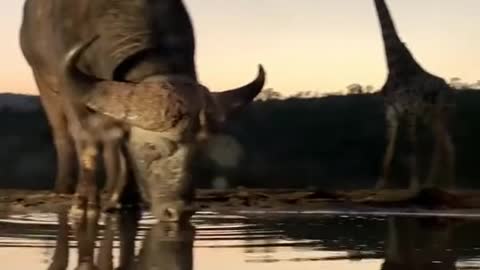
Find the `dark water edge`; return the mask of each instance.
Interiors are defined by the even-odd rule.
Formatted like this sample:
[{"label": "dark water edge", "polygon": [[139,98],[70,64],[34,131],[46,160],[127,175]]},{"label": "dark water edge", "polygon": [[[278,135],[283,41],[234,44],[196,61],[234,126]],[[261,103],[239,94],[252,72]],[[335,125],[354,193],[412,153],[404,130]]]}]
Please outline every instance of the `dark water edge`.
[{"label": "dark water edge", "polygon": [[[92,231],[96,240],[95,258],[108,259],[96,261],[100,265],[106,265],[109,260],[115,267],[120,265],[119,251],[123,249],[123,264],[129,264],[135,260],[140,264],[126,269],[154,269],[154,265],[166,269],[228,269],[265,269],[273,266],[279,269],[392,269],[480,269],[480,235],[478,231],[480,218],[466,218],[418,217],[379,215],[375,216],[338,214],[270,215],[248,214],[225,214],[213,212],[199,212],[192,220],[193,227],[158,225],[149,213],[144,213],[136,229],[128,214],[117,216],[101,216],[98,229]],[[56,266],[63,264],[59,251],[69,250],[68,270],[79,264],[77,258],[80,246],[84,252],[89,245],[87,230],[75,230],[63,214],[11,214],[0,219],[0,261],[6,261],[12,270],[25,265],[32,269],[46,269],[56,257]]]}]

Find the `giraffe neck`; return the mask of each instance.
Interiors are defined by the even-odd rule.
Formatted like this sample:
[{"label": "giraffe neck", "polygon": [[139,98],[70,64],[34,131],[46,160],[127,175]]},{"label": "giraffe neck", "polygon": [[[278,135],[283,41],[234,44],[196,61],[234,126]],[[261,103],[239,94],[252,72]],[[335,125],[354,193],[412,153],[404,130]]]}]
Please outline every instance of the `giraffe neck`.
[{"label": "giraffe neck", "polygon": [[388,8],[384,0],[374,0],[383,38],[384,45],[388,69],[390,74],[394,74],[398,76],[406,76],[423,71],[423,69],[416,61],[411,53],[399,37],[390,13]]}]

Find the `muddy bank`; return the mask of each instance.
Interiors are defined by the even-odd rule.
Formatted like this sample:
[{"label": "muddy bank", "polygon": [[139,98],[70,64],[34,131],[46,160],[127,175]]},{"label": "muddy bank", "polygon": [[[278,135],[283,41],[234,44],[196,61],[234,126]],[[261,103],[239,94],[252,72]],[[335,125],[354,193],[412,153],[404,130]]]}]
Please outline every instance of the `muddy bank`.
[{"label": "muddy bank", "polygon": [[[432,211],[455,210],[480,214],[480,192],[458,190],[449,192],[436,189],[426,189],[416,193],[405,190],[387,190],[377,191],[373,190],[341,191],[332,192],[316,190],[295,190],[249,189],[215,190],[203,189],[198,191],[196,203],[200,210],[213,211],[266,210],[264,211],[292,210],[297,211],[314,210],[345,209],[363,211],[367,211],[378,208],[387,209],[394,209],[427,210]],[[67,195],[58,195],[48,191],[0,190],[0,212],[52,212],[70,206],[71,196]]]}]

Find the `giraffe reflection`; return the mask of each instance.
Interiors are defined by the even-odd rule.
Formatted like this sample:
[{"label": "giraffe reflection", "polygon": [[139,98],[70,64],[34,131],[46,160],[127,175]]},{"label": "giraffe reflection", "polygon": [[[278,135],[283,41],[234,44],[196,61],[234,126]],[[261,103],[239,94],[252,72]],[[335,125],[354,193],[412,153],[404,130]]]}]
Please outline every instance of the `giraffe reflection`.
[{"label": "giraffe reflection", "polygon": [[456,269],[455,264],[457,259],[452,248],[453,243],[452,228],[451,220],[436,218],[428,218],[422,219],[407,217],[390,217],[388,220],[388,232],[385,249],[385,260],[381,268],[383,270],[403,270],[407,269],[416,270],[427,270],[431,269],[440,270],[445,270]]},{"label": "giraffe reflection", "polygon": [[[78,245],[78,261],[74,270],[111,270],[116,269],[121,270],[140,269],[191,270],[193,265],[193,244],[195,231],[193,226],[189,223],[158,223],[151,228],[142,242],[140,252],[135,255],[135,243],[140,215],[139,211],[127,211],[120,214],[106,214],[103,233],[99,233],[99,211],[94,211],[73,229]],[[59,213],[59,227],[54,255],[49,270],[66,270],[68,266],[69,251],[68,238],[69,227],[66,213]],[[116,264],[113,256],[114,240],[118,240],[120,244],[119,248],[120,254]],[[101,236],[100,244],[98,249],[97,256],[95,261],[95,245],[97,236]],[[114,268],[115,264],[119,266]]]}]

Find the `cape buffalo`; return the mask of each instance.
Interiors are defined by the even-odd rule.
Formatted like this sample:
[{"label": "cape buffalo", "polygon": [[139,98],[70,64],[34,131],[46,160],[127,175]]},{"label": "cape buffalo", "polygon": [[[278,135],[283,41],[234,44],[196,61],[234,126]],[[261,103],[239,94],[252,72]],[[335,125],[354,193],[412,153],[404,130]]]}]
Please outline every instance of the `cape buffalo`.
[{"label": "cape buffalo", "polygon": [[26,0],[24,7],[20,38],[22,51],[33,72],[52,131],[57,153],[57,171],[55,191],[62,193],[73,192],[77,171],[78,181],[73,208],[82,210],[86,206],[96,207],[97,203],[97,162],[102,153],[108,188],[111,194],[108,206],[115,206],[130,174],[137,182],[144,200],[151,204],[153,213],[159,220],[176,221],[191,214],[189,207],[194,195],[191,173],[189,169],[190,158],[197,145],[218,129],[228,117],[250,103],[263,87],[265,80],[265,72],[260,64],[257,77],[251,82],[238,88],[222,92],[211,92],[197,81],[194,55],[195,50],[194,33],[189,15],[181,0],[81,0],[74,1],[57,0]]}]

